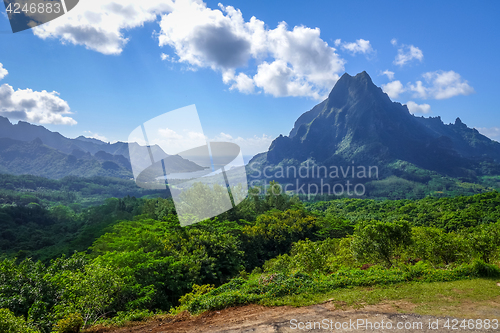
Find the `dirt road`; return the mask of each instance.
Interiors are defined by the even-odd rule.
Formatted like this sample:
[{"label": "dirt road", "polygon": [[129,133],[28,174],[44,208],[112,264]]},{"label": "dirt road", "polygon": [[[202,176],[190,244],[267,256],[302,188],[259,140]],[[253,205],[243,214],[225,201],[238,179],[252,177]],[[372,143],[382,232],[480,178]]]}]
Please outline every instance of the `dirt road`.
[{"label": "dirt road", "polygon": [[[491,320],[489,329],[484,329],[485,319],[495,319],[500,323],[500,303],[494,302],[486,308],[474,307],[468,312],[474,321],[466,322],[467,328],[459,327],[464,325],[462,319],[454,321],[454,318],[446,317],[425,316],[416,314],[403,314],[397,311],[409,311],[416,306],[410,303],[398,302],[390,302],[365,307],[359,310],[338,310],[331,301],[321,304],[297,308],[285,306],[281,307],[267,307],[256,305],[251,305],[210,312],[199,316],[173,322],[158,321],[133,327],[128,327],[113,331],[113,333],[176,333],[199,332],[244,333],[255,332],[259,333],[312,332],[438,332],[500,332],[500,325],[495,330],[495,324]],[[445,327],[448,321],[449,327]]]}]

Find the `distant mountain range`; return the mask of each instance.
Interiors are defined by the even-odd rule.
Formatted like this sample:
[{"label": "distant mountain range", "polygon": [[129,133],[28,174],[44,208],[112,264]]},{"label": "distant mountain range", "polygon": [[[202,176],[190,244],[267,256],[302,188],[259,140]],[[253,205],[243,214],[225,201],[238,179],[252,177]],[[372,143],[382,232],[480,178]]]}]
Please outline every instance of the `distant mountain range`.
[{"label": "distant mountain range", "polygon": [[111,144],[92,138],[88,138],[81,136],[75,139],[67,138],[57,132],[53,132],[40,125],[34,125],[20,120],[17,124],[13,124],[6,118],[0,116],[0,138],[7,138],[20,141],[29,142],[39,138],[44,144],[61,152],[67,154],[71,154],[76,151],[76,153],[81,152],[87,152],[93,155],[100,151],[115,155],[122,155],[128,159],[128,143],[122,142]]},{"label": "distant mountain range", "polygon": [[[255,156],[249,163],[248,170],[251,179],[273,179],[283,182],[294,182],[295,176],[279,173],[285,168],[313,167],[331,170],[334,166],[346,171],[349,166],[358,172],[361,167],[377,166],[378,179],[397,177],[413,181],[423,178],[428,180],[430,175],[440,175],[468,182],[480,182],[480,176],[500,176],[500,144],[482,135],[475,129],[468,128],[458,117],[454,124],[444,124],[440,117],[425,118],[411,115],[406,105],[394,102],[378,87],[374,85],[370,77],[365,71],[353,77],[346,73],[337,82],[327,99],[299,117],[288,136],[279,135],[272,143],[268,151]],[[334,184],[344,178],[357,178],[350,172],[339,178],[326,176],[324,181]],[[317,183],[320,179],[301,179],[307,183]]]},{"label": "distant mountain range", "polygon": [[[84,177],[101,176],[132,179],[133,175],[129,158],[129,143],[123,142],[118,142],[111,144],[92,138],[80,137],[73,139],[67,138],[57,132],[53,132],[42,126],[31,124],[23,121],[13,124],[6,118],[0,116],[0,173],[5,173],[18,175],[23,174],[29,174],[56,179],[71,175]],[[195,164],[178,156],[170,158],[174,166],[183,170],[194,171],[204,169]],[[155,144],[151,149],[154,156],[168,156]],[[138,143],[130,143],[138,148]]]},{"label": "distant mountain range", "polygon": [[[275,180],[282,184],[289,184],[288,191],[301,191],[301,184],[328,184],[332,186],[354,180],[366,186],[365,195],[376,197],[421,197],[432,190],[438,193],[453,190],[479,192],[493,187],[500,188],[500,144],[482,135],[475,129],[469,128],[458,117],[453,124],[444,124],[440,117],[419,117],[411,114],[406,106],[392,101],[379,87],[375,86],[367,73],[363,72],[353,76],[345,74],[339,79],[326,100],[300,116],[288,136],[279,135],[272,143],[268,152],[254,156],[246,167],[250,185],[256,185]],[[30,174],[51,178],[59,178],[70,175],[133,178],[129,156],[129,144],[122,141],[112,144],[91,138],[81,137],[70,139],[43,127],[21,121],[14,125],[6,118],[0,116],[0,173],[19,174]],[[204,169],[199,166],[178,156],[172,156],[170,161],[171,167],[189,172]],[[154,156],[168,156],[157,146],[151,146]]]}]

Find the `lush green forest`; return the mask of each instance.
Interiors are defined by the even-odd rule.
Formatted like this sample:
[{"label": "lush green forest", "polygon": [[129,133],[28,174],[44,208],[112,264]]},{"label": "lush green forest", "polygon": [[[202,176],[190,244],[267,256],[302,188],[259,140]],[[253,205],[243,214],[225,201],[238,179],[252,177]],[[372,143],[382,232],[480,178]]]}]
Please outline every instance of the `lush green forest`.
[{"label": "lush green forest", "polygon": [[178,313],[186,310],[193,314],[234,305],[251,303],[274,304],[279,298],[304,293],[319,293],[337,288],[404,283],[420,283],[478,278],[500,277],[498,264],[500,245],[500,193],[494,192],[448,198],[427,197],[420,200],[394,200],[342,199],[305,203],[295,197],[269,190],[266,195],[254,195],[260,190],[253,188],[250,195],[237,207],[217,217],[186,227],[180,227],[171,199],[128,197],[108,200],[100,206],[75,209],[68,205],[4,205],[0,210],[2,260],[0,264],[0,331],[10,328],[19,332],[78,332],[80,328],[98,325],[119,325],[128,320],[138,320],[159,313]]},{"label": "lush green forest", "polygon": [[85,251],[96,238],[103,234],[107,227],[120,220],[132,219],[138,212],[142,202],[139,198],[158,197],[167,197],[168,193],[164,191],[160,193],[139,188],[134,182],[121,179],[98,177],[89,178],[71,177],[55,180],[29,175],[20,176],[0,174],[0,223],[2,227],[0,231],[0,258],[16,256],[19,260],[28,257],[46,262],[63,254],[69,255],[76,251]]},{"label": "lush green forest", "polygon": [[38,204],[43,207],[50,207],[58,205],[64,205],[69,207],[76,213],[87,207],[103,204],[109,198],[122,198],[128,196],[133,196],[137,198],[144,197],[161,197],[166,198],[169,194],[165,191],[155,191],[143,189],[137,186],[133,180],[126,180],[117,178],[101,177],[93,177],[87,178],[70,176],[57,180],[30,175],[23,175],[19,176],[0,173],[0,207],[7,205],[25,206],[33,203]]}]

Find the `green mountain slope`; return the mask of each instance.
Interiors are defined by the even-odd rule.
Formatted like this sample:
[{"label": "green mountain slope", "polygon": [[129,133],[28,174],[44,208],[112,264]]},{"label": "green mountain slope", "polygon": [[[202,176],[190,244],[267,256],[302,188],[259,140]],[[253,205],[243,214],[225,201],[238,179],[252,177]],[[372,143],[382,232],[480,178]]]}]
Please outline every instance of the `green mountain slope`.
[{"label": "green mountain slope", "polygon": [[[393,176],[422,183],[433,177],[449,177],[471,183],[482,183],[482,177],[500,175],[500,144],[482,135],[475,129],[468,128],[459,118],[452,124],[444,124],[439,117],[430,118],[418,117],[411,114],[406,106],[392,101],[379,87],[375,86],[367,73],[363,72],[353,77],[346,73],[338,81],[326,100],[298,118],[288,137],[281,135],[272,142],[268,152],[255,156],[249,163],[249,173],[253,179],[273,179],[283,182],[294,182],[297,176],[286,175],[280,179],[279,169],[306,167],[310,169],[322,167],[331,170],[332,166],[345,169],[350,171],[339,177],[324,176],[324,183],[334,184],[342,180],[358,178],[351,170],[358,171],[360,167],[376,167],[378,179],[384,179]],[[302,183],[320,183],[320,178],[308,177],[300,177]],[[272,177],[265,177],[263,173],[265,168]],[[361,181],[374,181],[373,177]]]},{"label": "green mountain slope", "polygon": [[101,160],[92,157],[86,158],[77,158],[76,156],[65,154],[55,149],[43,144],[40,139],[36,139],[30,142],[19,141],[5,138],[0,138],[0,171],[3,173],[16,174],[14,175],[28,174],[58,179],[68,175],[89,177],[96,176],[100,176],[124,178],[131,178],[132,174],[130,170],[124,166],[108,160]]}]

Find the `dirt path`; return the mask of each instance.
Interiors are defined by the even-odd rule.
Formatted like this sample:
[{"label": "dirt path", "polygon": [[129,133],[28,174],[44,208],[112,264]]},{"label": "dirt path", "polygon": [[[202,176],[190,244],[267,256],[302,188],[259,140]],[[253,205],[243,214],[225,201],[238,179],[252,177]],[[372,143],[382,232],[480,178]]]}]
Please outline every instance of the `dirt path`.
[{"label": "dirt path", "polygon": [[[260,333],[289,332],[499,332],[500,328],[479,329],[475,326],[470,328],[460,328],[461,319],[453,330],[453,318],[398,313],[398,309],[406,312],[415,308],[415,304],[400,302],[388,302],[366,307],[360,310],[337,310],[332,302],[297,308],[285,306],[281,307],[267,307],[256,305],[250,305],[209,312],[196,317],[169,323],[157,321],[139,326],[123,328],[111,332],[116,333],[174,333],[201,332],[212,333],[216,332],[231,333],[256,332]],[[500,304],[495,302],[486,308],[469,304],[464,304],[466,313],[470,314],[469,318],[479,319],[497,319],[500,323]],[[449,329],[444,326],[447,321],[450,325]],[[316,321],[316,327],[312,326]]]}]

